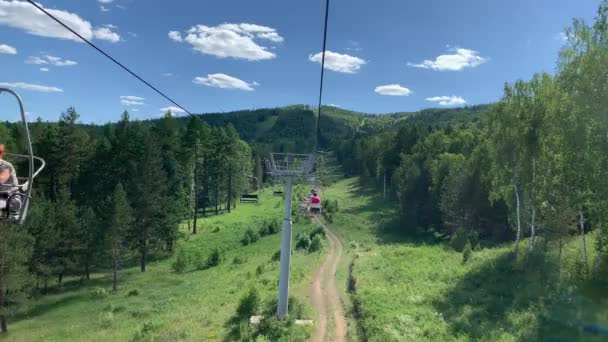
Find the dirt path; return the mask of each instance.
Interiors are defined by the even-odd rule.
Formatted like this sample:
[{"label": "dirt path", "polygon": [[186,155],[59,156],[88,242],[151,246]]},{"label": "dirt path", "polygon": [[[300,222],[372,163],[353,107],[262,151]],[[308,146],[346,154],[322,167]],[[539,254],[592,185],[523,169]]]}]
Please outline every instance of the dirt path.
[{"label": "dirt path", "polygon": [[[311,288],[311,300],[317,314],[315,322],[315,331],[312,338],[312,342],[327,342],[329,337],[333,337],[332,341],[342,342],[346,341],[347,325],[336,282],[335,274],[341,257],[343,248],[342,241],[319,220],[315,218],[315,221],[324,227],[329,243],[329,251],[323,262],[312,281]],[[330,322],[333,322],[333,327],[330,327]]]}]

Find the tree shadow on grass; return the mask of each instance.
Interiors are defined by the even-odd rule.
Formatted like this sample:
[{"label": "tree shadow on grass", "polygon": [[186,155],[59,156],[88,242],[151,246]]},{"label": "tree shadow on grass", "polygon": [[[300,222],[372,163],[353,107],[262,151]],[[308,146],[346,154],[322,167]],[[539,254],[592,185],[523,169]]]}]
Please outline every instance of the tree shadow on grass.
[{"label": "tree shadow on grass", "polygon": [[340,211],[343,213],[356,216],[363,215],[367,215],[370,221],[373,225],[372,230],[380,244],[393,244],[408,243],[416,245],[439,243],[439,241],[431,231],[426,231],[418,230],[414,233],[410,230],[405,230],[402,225],[399,210],[398,200],[390,196],[384,199],[381,191],[373,184],[359,180],[350,184],[347,189],[348,198],[353,198],[364,197],[369,199],[362,204],[350,207]]},{"label": "tree shadow on grass", "polygon": [[506,251],[499,256],[466,273],[440,300],[433,303],[437,311],[442,314],[452,331],[452,336],[465,336],[473,340],[496,340],[506,333],[516,340],[533,341],[601,341],[607,339],[584,331],[592,323],[601,307],[585,294],[584,285],[572,292],[572,287],[564,284],[557,286],[557,266],[542,253],[535,253],[517,258],[514,254]]},{"label": "tree shadow on grass", "polygon": [[20,310],[16,313],[10,317],[10,321],[17,322],[23,320],[32,319],[50,312],[54,310],[65,306],[74,303],[80,302],[86,300],[92,300],[88,298],[91,295],[87,293],[80,293],[66,296],[55,301],[50,302],[46,303],[32,303],[30,307],[24,310]]}]

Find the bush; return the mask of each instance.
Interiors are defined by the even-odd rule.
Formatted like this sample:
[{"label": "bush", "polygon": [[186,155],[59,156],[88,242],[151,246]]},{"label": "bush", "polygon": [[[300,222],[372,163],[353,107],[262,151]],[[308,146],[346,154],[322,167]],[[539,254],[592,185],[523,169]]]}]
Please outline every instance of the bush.
[{"label": "bush", "polygon": [[101,327],[105,329],[110,328],[112,324],[114,319],[114,315],[113,312],[109,311],[111,312],[105,312],[101,314],[100,319],[100,323]]},{"label": "bush", "polygon": [[140,295],[139,294],[139,291],[137,289],[133,289],[131,290],[127,293],[127,297],[131,297]]},{"label": "bush", "polygon": [[339,210],[338,201],[336,200],[327,199],[322,203],[323,207],[323,211],[326,213],[332,214],[338,212]]},{"label": "bush", "polygon": [[465,246],[468,241],[468,238],[466,230],[460,226],[453,234],[450,240],[450,246],[455,250],[459,252],[463,251]]},{"label": "bush", "polygon": [[268,230],[271,235],[273,235],[279,233],[281,228],[280,224],[278,220],[273,220],[268,223]]},{"label": "bush", "polygon": [[471,257],[473,252],[471,244],[468,240],[467,243],[466,243],[462,253],[463,255],[463,261],[462,259],[463,264],[465,264],[469,261]]},{"label": "bush", "polygon": [[92,291],[91,296],[96,299],[101,299],[105,298],[109,296],[109,292],[104,288],[98,287]]},{"label": "bush", "polygon": [[256,275],[259,276],[263,274],[265,269],[264,265],[262,264],[263,265],[259,265],[256,269]]},{"label": "bush", "polygon": [[171,267],[173,271],[177,273],[181,273],[185,272],[188,268],[190,264],[189,256],[184,249],[179,249],[176,255],[175,261],[171,264]]},{"label": "bush", "polygon": [[309,247],[311,243],[309,236],[301,234],[299,234],[297,240],[296,245],[296,249],[307,250],[308,250]]},{"label": "bush", "polygon": [[236,265],[238,265],[246,263],[247,259],[246,257],[240,256],[236,256],[233,260],[233,264]]},{"label": "bush", "polygon": [[260,307],[261,300],[258,292],[255,288],[251,288],[239,301],[237,309],[237,316],[241,318],[248,318],[253,315],[257,313],[257,312]]},{"label": "bush", "polygon": [[325,231],[322,226],[316,226],[309,234],[309,236],[311,240],[318,235],[325,237]]},{"label": "bush", "polygon": [[244,235],[242,239],[241,238],[241,243],[245,246],[254,243],[259,239],[259,235],[251,229],[250,228],[246,230]]},{"label": "bush", "polygon": [[222,260],[222,255],[221,251],[217,248],[215,248],[209,256],[206,264],[207,268],[210,268],[214,267],[219,266]]},{"label": "bush", "polygon": [[272,255],[271,260],[271,261],[276,262],[276,261],[280,261],[281,252],[282,251],[278,250]]},{"label": "bush", "polygon": [[309,252],[313,253],[321,250],[322,248],[322,241],[320,235],[315,235],[314,238],[313,238],[309,248]]},{"label": "bush", "polygon": [[270,233],[268,225],[265,223],[263,223],[263,224],[260,228],[258,232],[258,233],[260,237],[264,237],[270,235]]}]

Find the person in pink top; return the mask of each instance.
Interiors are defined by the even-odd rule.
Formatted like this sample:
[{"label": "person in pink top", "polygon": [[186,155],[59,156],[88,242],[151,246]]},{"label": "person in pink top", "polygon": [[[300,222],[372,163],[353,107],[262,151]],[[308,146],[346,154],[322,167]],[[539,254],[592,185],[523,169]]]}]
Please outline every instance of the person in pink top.
[{"label": "person in pink top", "polygon": [[320,213],[321,207],[321,200],[317,193],[314,190],[312,194],[313,195],[310,200],[311,202],[311,213],[316,214]]}]

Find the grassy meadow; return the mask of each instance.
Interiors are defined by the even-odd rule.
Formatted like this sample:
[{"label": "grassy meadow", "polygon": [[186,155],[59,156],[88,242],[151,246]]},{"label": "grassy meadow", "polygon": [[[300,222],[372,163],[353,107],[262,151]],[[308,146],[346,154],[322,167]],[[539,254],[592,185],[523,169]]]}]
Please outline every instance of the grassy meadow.
[{"label": "grassy meadow", "polygon": [[[463,262],[463,254],[453,250],[435,237],[406,238],[398,233],[398,211],[376,191],[360,184],[357,179],[348,179],[339,182],[325,191],[325,197],[339,200],[340,211],[334,218],[332,227],[343,236],[346,254],[338,274],[344,301],[348,306],[351,318],[350,340],[390,341],[603,341],[604,337],[585,332],[585,326],[594,325],[608,326],[608,288],[583,279],[575,270],[580,267],[576,260],[580,260],[580,240],[575,236],[565,243],[561,261],[564,266],[561,273],[554,271],[559,261],[558,255],[529,254],[525,239],[516,258],[511,252],[512,244],[476,249],[467,262]],[[590,260],[594,259],[593,234],[588,234]],[[352,275],[349,279],[349,270],[352,263]]]},{"label": "grassy meadow", "polygon": [[[254,286],[262,301],[268,303],[276,299],[279,263],[273,257],[280,247],[280,233],[269,235],[245,246],[240,242],[247,228],[257,232],[260,227],[274,219],[281,221],[283,199],[264,192],[260,204],[238,204],[238,208],[231,213],[199,219],[199,233],[195,235],[188,234],[186,224],[182,225],[183,238],[178,242],[176,255],[189,255],[189,261],[182,273],[175,272],[173,265],[177,257],[151,262],[146,273],[140,273],[138,267],[125,269],[120,274],[120,289],[115,294],[111,290],[111,273],[95,273],[91,280],[79,287],[77,279],[67,281],[62,287],[53,287],[48,294],[29,301],[9,318],[9,332],[2,340],[9,341],[209,341],[234,340],[242,322],[231,321],[236,311],[240,298]],[[313,315],[306,299],[308,280],[320,259],[320,253],[307,253],[294,250],[292,260],[291,295],[297,298],[301,318],[312,319]],[[222,252],[219,266],[196,271],[198,259],[205,262],[216,248]],[[311,327],[293,327],[292,340],[305,340],[310,333]],[[304,224],[294,224],[294,235],[311,228]]]}]

